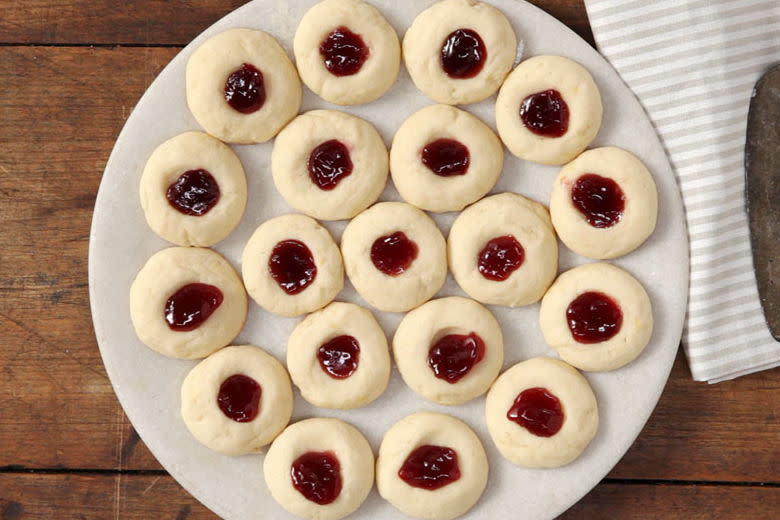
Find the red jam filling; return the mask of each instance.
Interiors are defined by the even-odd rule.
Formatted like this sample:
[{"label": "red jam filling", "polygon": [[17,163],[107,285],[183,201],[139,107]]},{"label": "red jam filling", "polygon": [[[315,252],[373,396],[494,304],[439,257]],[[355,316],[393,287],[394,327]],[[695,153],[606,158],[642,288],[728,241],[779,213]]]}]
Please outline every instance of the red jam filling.
[{"label": "red jam filling", "polygon": [[353,336],[347,335],[341,335],[332,339],[320,346],[317,355],[320,365],[325,372],[330,376],[336,379],[345,379],[351,376],[357,369],[359,361],[359,354],[360,350],[358,341]]},{"label": "red jam filling", "polygon": [[517,396],[512,406],[507,413],[507,418],[525,428],[534,435],[542,437],[550,437],[554,435],[561,429],[564,419],[563,409],[559,399],[545,388],[536,387],[524,390]]},{"label": "red jam filling", "polygon": [[234,374],[223,381],[220,387],[217,399],[218,405],[223,414],[229,418],[239,423],[252,421],[257,417],[260,407],[260,401],[262,393],[261,386],[253,379],[242,374]]},{"label": "red jam filling", "polygon": [[349,151],[345,145],[339,141],[334,139],[322,143],[315,147],[310,154],[308,161],[308,168],[310,180],[321,189],[326,191],[333,190],[343,178],[349,176],[353,170],[353,164],[351,160]]},{"label": "red jam filling", "polygon": [[485,350],[485,344],[481,337],[472,331],[467,335],[449,334],[438,340],[430,349],[428,355],[428,364],[437,378],[442,379],[451,384],[457,383],[463,377],[478,363],[484,358]]},{"label": "red jam filling", "polygon": [[221,304],[223,300],[223,293],[215,286],[199,283],[191,283],[180,288],[168,298],[164,310],[164,317],[171,330],[184,332],[194,330],[204,323]]},{"label": "red jam filling", "polygon": [[328,71],[338,77],[354,75],[360,70],[371,53],[360,35],[354,33],[344,26],[340,26],[332,31],[320,44],[319,49],[320,54]]},{"label": "red jam filling", "polygon": [[620,307],[612,298],[601,292],[589,291],[580,295],[571,302],[567,308],[566,315],[569,328],[575,340],[580,343],[589,344],[599,343],[608,340],[617,334],[621,328],[623,316]]},{"label": "red jam filling", "polygon": [[425,166],[438,176],[447,177],[458,175],[463,175],[467,172],[470,162],[470,154],[468,148],[457,140],[449,139],[438,139],[424,146],[422,153],[422,161]]},{"label": "red jam filling", "polygon": [[293,485],[305,498],[319,505],[326,505],[335,501],[338,497],[342,488],[342,480],[340,472],[340,465],[338,459],[332,451],[322,452],[315,452],[311,451],[303,454],[292,463],[290,472]]},{"label": "red jam filling", "polygon": [[491,239],[480,252],[478,258],[478,269],[481,275],[488,280],[497,281],[503,281],[510,277],[513,272],[521,266],[524,260],[524,249],[518,241],[511,235],[507,235]]},{"label": "red jam filling", "polygon": [[470,29],[458,29],[448,35],[441,48],[441,65],[446,74],[453,79],[465,79],[474,77],[481,71],[487,58],[487,51],[484,43],[478,33]]},{"label": "red jam filling", "polygon": [[263,106],[266,99],[266,92],[262,73],[251,64],[244,63],[241,67],[230,74],[227,79],[224,88],[224,97],[228,104],[235,110],[244,114],[249,114],[257,111]]},{"label": "red jam filling", "polygon": [[423,445],[411,452],[402,465],[398,473],[399,477],[412,487],[435,490],[447,485],[459,479],[461,475],[458,464],[457,454],[452,448],[432,445]]},{"label": "red jam filling", "polygon": [[565,134],[568,129],[569,119],[569,111],[568,106],[559,92],[553,89],[535,93],[528,96],[522,101],[520,108],[520,117],[523,123],[531,132],[544,137],[560,137]]},{"label": "red jam filling", "polygon": [[312,253],[305,244],[297,240],[285,240],[276,244],[269,259],[269,268],[272,276],[285,293],[292,295],[300,293],[308,287],[316,278],[317,270]]},{"label": "red jam filling", "polygon": [[370,256],[375,267],[382,272],[390,276],[397,276],[408,270],[418,255],[419,250],[416,243],[408,238],[403,232],[399,231],[390,235],[382,236],[375,240],[371,248]]},{"label": "red jam filling", "polygon": [[571,198],[574,205],[585,218],[591,226],[598,228],[608,228],[615,225],[621,220],[625,206],[625,195],[618,184],[614,180],[591,173],[586,173],[578,178],[572,187]]},{"label": "red jam filling", "polygon": [[180,175],[177,180],[168,187],[166,197],[172,207],[181,213],[192,216],[200,216],[205,214],[217,204],[220,198],[220,191],[218,183],[208,171],[203,169],[189,170]]}]

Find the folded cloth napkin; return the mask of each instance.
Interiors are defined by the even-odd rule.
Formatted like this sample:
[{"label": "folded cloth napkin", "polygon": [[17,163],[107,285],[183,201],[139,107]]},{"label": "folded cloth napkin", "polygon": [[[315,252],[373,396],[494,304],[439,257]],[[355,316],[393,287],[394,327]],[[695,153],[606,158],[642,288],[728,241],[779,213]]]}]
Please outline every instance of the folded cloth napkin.
[{"label": "folded cloth napkin", "polygon": [[752,88],[764,70],[780,59],[780,2],[772,0],[584,0],[597,45],[640,100],[663,141],[680,186],[685,206],[690,242],[690,274],[689,303],[683,342],[694,379],[718,382],[780,365],[780,344],[773,339],[764,320],[756,288],[744,201],[744,151],[747,114]]}]

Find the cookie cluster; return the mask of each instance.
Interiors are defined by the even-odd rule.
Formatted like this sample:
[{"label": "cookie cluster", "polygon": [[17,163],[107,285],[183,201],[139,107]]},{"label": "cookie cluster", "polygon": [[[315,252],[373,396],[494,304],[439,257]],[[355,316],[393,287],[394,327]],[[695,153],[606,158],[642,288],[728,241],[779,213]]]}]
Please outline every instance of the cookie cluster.
[{"label": "cookie cluster", "polygon": [[[300,21],[293,43],[295,65],[272,35],[252,29],[230,29],[207,40],[191,54],[186,71],[186,102],[204,132],[185,132],[160,145],[146,162],[138,192],[150,229],[177,246],[157,252],[139,272],[130,289],[131,319],[141,341],[164,356],[202,360],[181,385],[181,415],[195,439],[228,456],[257,452],[270,443],[262,471],[271,494],[285,509],[303,518],[337,520],[358,509],[376,482],[380,495],[406,514],[425,519],[450,519],[464,514],[478,501],[487,484],[488,458],[479,438],[465,423],[441,412],[408,415],[387,431],[376,458],[362,433],[342,420],[314,418],[288,425],[293,409],[293,383],[306,401],[323,408],[350,409],[367,406],[385,391],[391,376],[391,355],[405,384],[422,398],[442,405],[457,406],[484,395],[487,428],[501,455],[523,467],[558,467],[569,463],[584,451],[598,429],[597,399],[580,371],[614,370],[634,360],[649,342],[653,323],[650,299],[638,280],[609,262],[587,263],[558,275],[559,239],[575,253],[596,260],[614,259],[639,247],[656,228],[657,194],[652,175],[632,153],[613,147],[589,149],[601,126],[602,104],[597,84],[584,67],[562,56],[534,56],[516,64],[517,38],[508,19],[492,5],[473,0],[441,0],[420,13],[399,43],[396,31],[377,9],[362,0],[325,0],[313,6]],[[240,277],[227,260],[208,248],[228,236],[240,221],[247,203],[247,180],[240,160],[226,143],[261,143],[274,138],[269,168],[279,195],[299,213],[277,216],[261,223],[243,248]],[[396,132],[389,149],[372,123],[342,110],[313,110],[300,114],[303,84],[327,102],[342,106],[376,101],[392,87],[400,70],[401,56],[416,87],[435,102],[410,115]],[[545,339],[562,360],[539,356],[505,369],[502,326],[486,305],[527,306],[541,301],[539,320]],[[262,309],[277,316],[304,316],[289,337],[285,366],[265,351],[252,345],[229,346],[245,325],[249,295]],[[505,149],[524,160],[563,166],[554,182],[549,208],[516,192],[491,193],[502,174]],[[495,120],[497,132],[459,105],[480,102],[496,93]],[[406,313],[389,341],[374,313]],[[428,213],[458,212],[446,238]],[[465,295],[435,298],[450,272]],[[336,301],[347,279],[366,305]],[[348,220],[338,243],[319,221]],[[402,200],[378,202],[390,177]]]}]

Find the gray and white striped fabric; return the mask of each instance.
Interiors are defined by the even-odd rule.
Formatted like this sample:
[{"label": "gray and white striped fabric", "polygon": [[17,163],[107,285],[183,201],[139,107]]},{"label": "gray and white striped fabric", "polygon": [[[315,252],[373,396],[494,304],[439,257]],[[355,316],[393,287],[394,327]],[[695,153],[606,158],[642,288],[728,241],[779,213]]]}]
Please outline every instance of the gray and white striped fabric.
[{"label": "gray and white striped fabric", "polygon": [[755,282],[744,202],[744,177],[743,160],[747,113],[752,87],[766,68],[780,59],[780,0],[585,0],[597,46],[641,101],[663,141],[679,180],[686,210],[691,252],[690,300],[683,342],[694,379],[717,382],[780,365],[780,344],[771,337],[762,315]]}]

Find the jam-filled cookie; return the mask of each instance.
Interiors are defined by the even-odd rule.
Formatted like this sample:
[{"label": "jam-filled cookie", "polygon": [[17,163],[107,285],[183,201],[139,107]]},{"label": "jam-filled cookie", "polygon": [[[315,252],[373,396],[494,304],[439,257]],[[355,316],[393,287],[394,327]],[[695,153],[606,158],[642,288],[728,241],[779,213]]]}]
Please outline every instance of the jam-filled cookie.
[{"label": "jam-filled cookie", "polygon": [[393,352],[400,374],[409,387],[420,395],[439,404],[452,405],[461,404],[485,393],[499,373],[504,359],[503,337],[499,323],[487,308],[472,300],[460,297],[448,297],[430,301],[409,312],[400,323],[393,338]]},{"label": "jam-filled cookie", "polygon": [[226,237],[236,226],[243,215],[247,200],[247,183],[243,167],[234,152],[222,142],[202,132],[186,132],[170,139],[156,148],[146,163],[140,182],[140,200],[147,222],[154,232],[166,240],[182,246],[210,246]]},{"label": "jam-filled cookie", "polygon": [[394,184],[403,198],[409,203],[425,210],[441,212],[462,210],[465,206],[481,198],[494,186],[502,171],[504,155],[501,142],[489,127],[476,117],[467,112],[448,105],[434,105],[423,108],[411,116],[400,126],[394,137],[390,154],[391,171]]},{"label": "jam-filled cookie", "polygon": [[210,134],[226,142],[245,143],[258,143],[268,141],[289,121],[299,112],[302,98],[302,87],[294,66],[281,46],[271,35],[261,31],[246,29],[231,29],[208,39],[191,54],[186,67],[186,97],[191,112],[200,125]]},{"label": "jam-filled cookie", "polygon": [[388,385],[391,365],[387,341],[384,332],[370,311],[355,304],[339,302],[333,302],[326,307],[311,314],[298,324],[289,337],[287,349],[287,366],[294,384],[299,388],[304,399],[317,406],[328,408],[348,409],[366,405],[378,397]]},{"label": "jam-filled cookie", "polygon": [[340,105],[351,105],[370,102],[378,98],[388,90],[396,79],[400,66],[400,46],[396,32],[374,6],[360,0],[324,0],[308,10],[301,20],[294,38],[294,52],[297,66],[302,80],[309,88],[326,101]]},{"label": "jam-filled cookie", "polygon": [[291,384],[284,368],[275,358],[257,347],[250,345],[226,347],[203,360],[190,371],[181,386],[181,415],[188,429],[199,442],[216,451],[229,455],[239,455],[259,452],[260,448],[270,443],[288,423],[293,410],[293,396]]},{"label": "jam-filled cookie", "polygon": [[270,219],[259,226],[246,244],[242,256],[242,273],[247,292],[260,306],[272,313],[283,316],[296,316],[319,309],[333,300],[343,286],[344,274],[341,256],[337,245],[328,231],[313,219],[307,216],[291,214]]},{"label": "jam-filled cookie", "polygon": [[468,104],[484,100],[497,90],[511,69],[517,52],[517,39],[509,22],[499,10],[489,4],[473,0],[441,0],[418,15],[403,38],[403,54],[407,69],[415,85],[426,95],[439,103],[452,104]]},{"label": "jam-filled cookie", "polygon": [[154,350],[168,357],[184,359],[195,359],[202,358],[230,343],[242,329],[247,315],[247,296],[240,279],[230,263],[214,251],[203,248],[172,247],[155,253],[140,270],[130,288],[130,312],[133,325],[140,340]]},{"label": "jam-filled cookie", "polygon": [[466,513],[479,499],[487,484],[488,470],[488,459],[479,438],[465,423],[451,416],[439,413],[419,412],[403,418],[389,429],[382,440],[377,458],[376,481],[379,494],[402,512],[417,518],[429,520],[448,520]]},{"label": "jam-filled cookie", "polygon": [[627,151],[614,147],[605,147],[588,150],[563,167],[554,183],[550,203],[550,211],[553,224],[561,240],[576,253],[595,259],[610,259],[626,254],[641,245],[654,230],[658,211],[657,189],[651,174],[640,160]]},{"label": "jam-filled cookie", "polygon": [[327,418],[312,418],[292,424],[279,435],[268,450],[263,463],[265,481],[273,497],[285,510],[304,519],[317,520],[338,520],[357,510],[369,494],[374,482],[374,457],[370,446],[364,436],[354,427],[340,420]]},{"label": "jam-filled cookie", "polygon": [[348,224],[342,235],[341,247],[347,275],[357,291],[366,301],[379,310],[394,312],[408,311],[430,299],[443,285],[447,274],[447,257],[445,240],[435,222],[422,211],[408,204],[397,202],[383,202],[374,205],[357,216]]},{"label": "jam-filled cookie", "polygon": [[578,457],[592,440],[598,428],[598,412],[596,399],[588,382],[577,370],[560,360],[543,357],[537,357],[518,363],[499,376],[488,393],[486,401],[486,419],[489,432],[500,453],[512,463],[523,467],[546,468],[564,466]]},{"label": "jam-filled cookie", "polygon": [[509,75],[499,91],[495,106],[496,122],[499,135],[511,153],[523,159],[545,164],[563,164],[573,159],[591,143],[597,134],[602,122],[602,102],[598,87],[588,71],[578,63],[562,56],[535,56],[520,63]]},{"label": "jam-filled cookie", "polygon": [[562,359],[581,370],[592,371],[605,371],[619,368],[638,357],[651,338],[653,327],[653,319],[651,303],[647,292],[635,278],[620,268],[607,263],[592,263],[578,266],[560,275],[542,300],[539,317],[541,328],[547,343],[558,352]]},{"label": "jam-filled cookie", "polygon": [[313,110],[298,116],[280,132],[274,143],[271,162],[271,168],[275,185],[285,201],[296,209],[316,218],[326,220],[337,220],[351,218],[375,202],[385,187],[388,174],[388,151],[380,135],[369,122],[346,113],[332,110]]},{"label": "jam-filled cookie", "polygon": [[548,212],[541,204],[516,194],[507,192],[487,197],[469,207],[460,214],[452,226],[448,239],[449,264],[455,279],[464,291],[480,302],[514,307],[531,304],[539,300],[553,281],[557,272],[558,246]]}]

